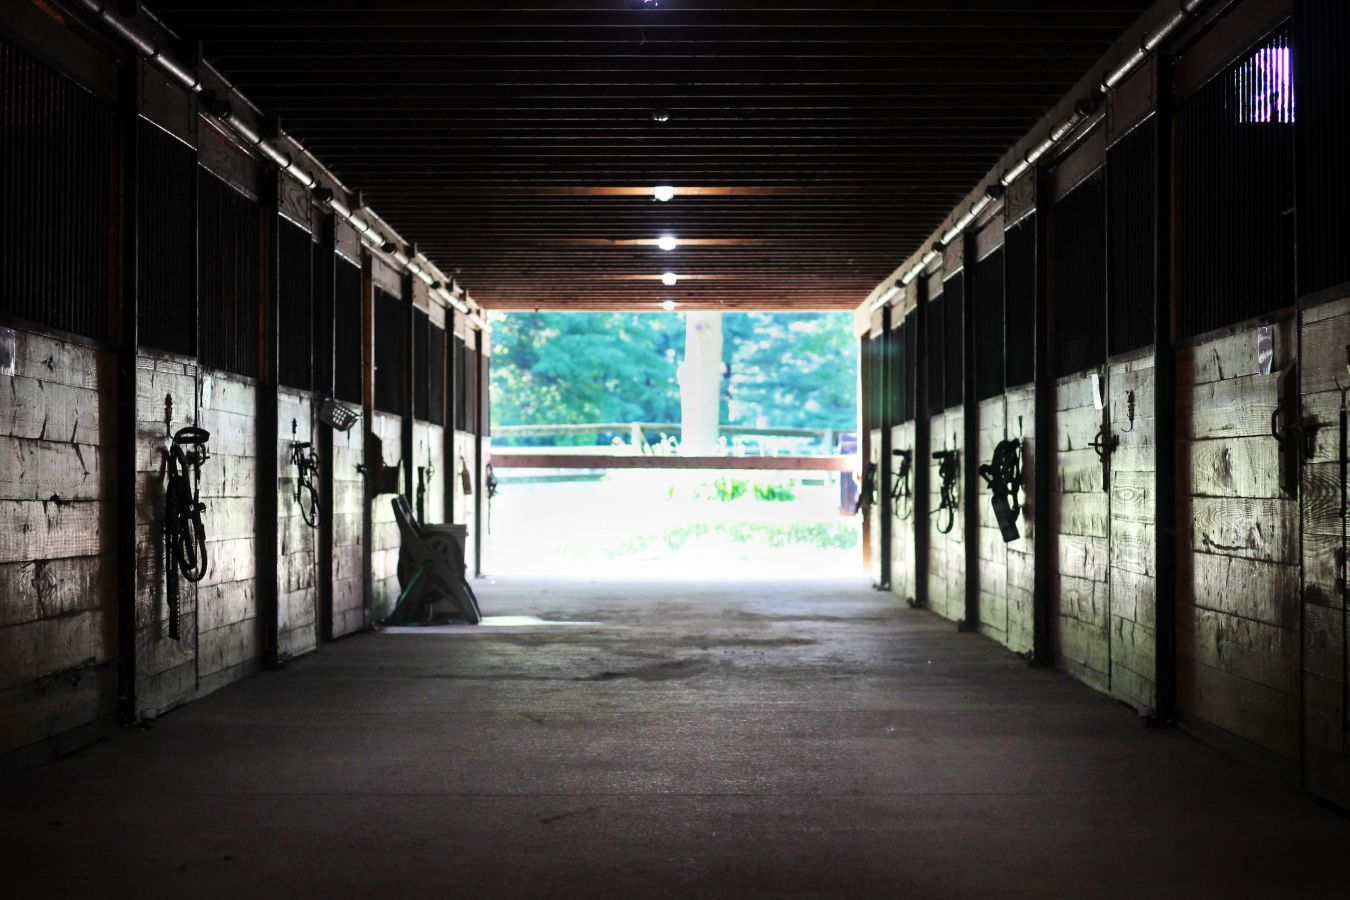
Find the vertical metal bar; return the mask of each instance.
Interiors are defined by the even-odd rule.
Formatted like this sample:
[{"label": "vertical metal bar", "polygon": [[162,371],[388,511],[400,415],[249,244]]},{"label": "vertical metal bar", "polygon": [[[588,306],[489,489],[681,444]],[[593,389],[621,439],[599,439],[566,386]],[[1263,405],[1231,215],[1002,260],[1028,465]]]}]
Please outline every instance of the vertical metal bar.
[{"label": "vertical metal bar", "polygon": [[373,261],[369,253],[363,250],[361,254],[361,345],[360,362],[362,374],[361,391],[364,477],[362,508],[362,537],[363,625],[368,627],[372,626],[374,594],[372,560],[372,545],[373,525],[372,508],[384,463],[373,451],[376,445],[373,427],[374,375],[374,302]]},{"label": "vertical metal bar", "polygon": [[403,319],[401,323],[403,352],[401,356],[402,395],[401,410],[401,436],[403,472],[403,494],[410,504],[415,502],[413,470],[415,464],[413,443],[414,439],[415,387],[416,372],[418,367],[415,328],[413,275],[405,274],[401,277],[402,309]]},{"label": "vertical metal bar", "polygon": [[474,404],[475,418],[473,428],[475,444],[474,501],[475,512],[474,527],[474,576],[481,576],[483,572],[482,557],[486,503],[486,487],[482,482],[485,469],[483,454],[485,423],[484,418],[488,404],[484,402],[487,389],[487,357],[483,352],[484,335],[481,331],[477,334],[474,373],[474,388],[476,400]]},{"label": "vertical metal bar", "polygon": [[460,373],[455,370],[454,342],[456,310],[448,306],[445,311],[445,344],[443,368],[444,387],[442,401],[443,411],[443,464],[446,473],[443,479],[444,505],[444,522],[457,523],[455,505],[455,466],[457,462],[455,455],[455,394],[459,386]]},{"label": "vertical metal bar", "polygon": [[117,325],[116,436],[117,445],[116,564],[118,643],[118,711],[121,722],[132,722],[137,718],[136,601],[137,586],[136,567],[137,502],[136,493],[137,394],[138,198],[139,132],[137,118],[140,64],[135,62],[122,67],[120,107],[121,129],[121,214],[120,305]]},{"label": "vertical metal bar", "polygon": [[[321,214],[318,226],[320,240],[316,254],[314,293],[314,313],[317,330],[314,352],[317,388],[315,399],[317,403],[321,394],[333,395],[335,387],[335,357],[336,221],[331,211]],[[318,575],[318,611],[319,641],[333,641],[333,591],[334,499],[335,477],[333,428],[320,426],[315,437],[320,461],[320,515],[317,553]]]},{"label": "vertical metal bar", "polygon": [[859,431],[860,477],[857,487],[859,494],[859,507],[862,511],[861,533],[864,571],[870,575],[872,567],[871,532],[870,514],[866,507],[867,498],[861,494],[866,485],[866,473],[871,457],[871,436],[873,400],[871,338],[870,331],[859,340],[859,369],[860,427]]},{"label": "vertical metal bar", "polygon": [[[274,668],[280,665],[279,636],[280,613],[278,579],[282,577],[278,564],[279,520],[278,495],[280,487],[278,466],[279,438],[277,381],[280,291],[279,257],[280,221],[279,213],[280,177],[274,169],[263,178],[268,193],[263,205],[262,231],[263,249],[261,261],[264,287],[261,298],[261,332],[256,339],[260,354],[258,369],[257,431],[258,443],[255,517],[255,546],[257,599],[262,641],[262,663],[265,668]],[[247,259],[248,242],[241,241],[241,255]],[[247,342],[249,334],[240,335]]]},{"label": "vertical metal bar", "polygon": [[914,395],[913,497],[914,561],[915,592],[914,605],[918,608],[927,608],[929,604],[930,537],[929,508],[931,422],[928,407],[928,277],[921,275],[915,280],[916,302],[914,318],[909,325],[918,332],[914,343],[915,388]]},{"label": "vertical metal bar", "polygon": [[[1034,217],[1034,299],[1035,319],[1034,342],[1034,497],[1033,501],[1034,541],[1033,645],[1032,664],[1045,667],[1053,663],[1052,589],[1057,562],[1055,537],[1051,530],[1051,480],[1055,449],[1054,386],[1051,371],[1051,347],[1052,333],[1047,296],[1048,226],[1049,214],[1039,207]],[[1037,197],[1049,196],[1044,190],[1037,190]],[[1037,171],[1029,177],[1042,177]]]},{"label": "vertical metal bar", "polygon": [[963,476],[962,499],[964,521],[965,593],[965,618],[958,626],[965,631],[977,630],[980,621],[979,600],[980,577],[979,562],[979,450],[978,443],[979,413],[976,384],[976,337],[974,298],[976,249],[973,229],[966,229],[959,239],[964,242],[962,258],[965,262],[965,270],[961,279],[962,337],[963,369],[962,373],[963,431],[963,451],[962,458]]},{"label": "vertical metal bar", "polygon": [[[1153,218],[1155,247],[1153,275],[1154,287],[1154,435],[1155,457],[1154,490],[1155,516],[1155,720],[1166,723],[1174,721],[1176,712],[1177,646],[1176,598],[1177,584],[1177,492],[1176,399],[1177,389],[1173,284],[1174,192],[1176,172],[1173,160],[1173,98],[1171,89],[1158,90]],[[1160,57],[1156,83],[1169,87],[1173,82],[1171,61]]]},{"label": "vertical metal bar", "polygon": [[882,309],[882,329],[879,347],[881,368],[878,384],[880,396],[880,409],[879,424],[881,431],[877,477],[879,509],[879,588],[889,590],[891,586],[892,513],[890,484],[891,470],[892,428],[896,420],[896,399],[893,393],[893,369],[898,362],[891,326],[892,311],[889,304]]}]

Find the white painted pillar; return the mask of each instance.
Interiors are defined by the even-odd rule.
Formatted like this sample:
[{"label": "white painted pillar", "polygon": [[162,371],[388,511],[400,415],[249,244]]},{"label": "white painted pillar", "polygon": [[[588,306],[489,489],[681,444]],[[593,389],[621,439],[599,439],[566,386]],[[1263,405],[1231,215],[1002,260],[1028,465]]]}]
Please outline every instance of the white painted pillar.
[{"label": "white painted pillar", "polygon": [[722,317],[721,312],[689,312],[685,314],[686,333],[685,354],[677,372],[681,395],[681,453],[685,455],[706,455],[718,452],[719,407],[723,348]]}]

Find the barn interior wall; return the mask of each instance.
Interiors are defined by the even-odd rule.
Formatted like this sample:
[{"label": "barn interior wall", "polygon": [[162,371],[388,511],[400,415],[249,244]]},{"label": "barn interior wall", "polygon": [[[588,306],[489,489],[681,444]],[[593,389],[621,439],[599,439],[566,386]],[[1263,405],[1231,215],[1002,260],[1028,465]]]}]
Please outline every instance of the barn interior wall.
[{"label": "barn interior wall", "polygon": [[[927,572],[930,610],[952,621],[964,617],[962,577],[978,581],[979,632],[1021,653],[1036,649],[1039,616],[1045,616],[1046,653],[1037,657],[1151,717],[1164,707],[1164,716],[1255,761],[1300,777],[1317,792],[1342,802],[1350,796],[1345,699],[1346,519],[1343,506],[1342,390],[1350,384],[1350,289],[1327,286],[1346,266],[1307,254],[1326,245],[1320,233],[1297,249],[1300,270],[1319,280],[1293,297],[1256,296],[1243,301],[1267,312],[1254,319],[1208,306],[1194,295],[1196,260],[1178,251],[1176,210],[1198,201],[1179,186],[1180,168],[1167,171],[1152,221],[1166,247],[1157,279],[1165,293],[1160,327],[1177,329],[1208,316],[1221,326],[1197,337],[1173,334],[1064,377],[1050,378],[1039,409],[1032,385],[931,416],[930,453],[960,444],[962,410],[976,418],[979,462],[987,463],[1004,431],[1023,438],[1024,507],[1019,540],[1005,544],[999,537],[985,485],[978,484],[979,545],[974,570],[964,571],[960,518],[950,534],[938,534],[935,519],[896,529],[891,544],[891,579],[899,597],[917,573],[916,529],[930,532]],[[1344,122],[1330,112],[1345,106],[1344,64],[1318,29],[1346,29],[1343,7],[1317,0],[1297,3],[1236,4],[1216,10],[1174,40],[1192,94],[1215,75],[1238,78],[1256,46],[1282,41],[1282,17],[1294,16],[1293,36],[1310,48],[1293,70],[1310,76],[1307,109],[1299,112],[1301,158],[1323,166]],[[1108,131],[1114,140],[1156,111],[1174,70],[1162,63],[1147,69],[1118,104],[1109,96]],[[1063,192],[1100,161],[1098,120],[1090,116],[1064,143],[1088,149],[1057,175],[1053,161],[1039,174]],[[1056,315],[1052,304],[1035,333],[1051,350],[1087,337],[1064,329],[1082,309]],[[1036,509],[1035,457],[1052,453],[1049,509]],[[1159,447],[1160,389],[1175,397],[1175,440]],[[1148,334],[1145,308],[1115,309],[1111,327]],[[1046,271],[1054,269],[1053,237],[1041,252],[1037,304],[1046,304]],[[1037,412],[1049,417],[1053,446],[1037,447],[1033,438]],[[1298,183],[1299,209],[1325,210],[1314,186]],[[1274,355],[1262,368],[1260,326],[1270,326]],[[937,463],[927,457],[932,508],[938,507]],[[1043,559],[1033,544],[1038,527],[1051,534]],[[1178,523],[1174,533],[1160,531],[1160,505]],[[1292,240],[1259,247],[1260,252],[1295,252]],[[1275,134],[1279,115],[1247,123]],[[1247,175],[1235,168],[1225,175],[1238,193]],[[1037,596],[1037,566],[1045,566],[1046,595]],[[1160,572],[1160,555],[1175,556],[1175,572]],[[1159,127],[1176,128],[1164,103]],[[897,272],[922,271],[916,255]],[[1129,287],[1146,298],[1147,283],[1136,280]],[[883,460],[882,484],[891,479],[891,460]],[[1299,214],[1300,230],[1322,229]],[[945,373],[940,359],[929,378]]]},{"label": "barn interior wall", "polygon": [[[254,672],[314,651],[326,640],[367,629],[398,596],[396,572],[399,538],[389,501],[366,466],[365,429],[381,436],[388,465],[402,461],[402,419],[346,398],[364,421],[346,432],[320,426],[317,411],[328,390],[301,390],[214,367],[194,355],[135,346],[122,362],[117,316],[146,290],[185,330],[192,350],[195,269],[180,267],[144,288],[143,278],[164,261],[147,258],[134,267],[142,280],[123,278],[110,262],[102,315],[78,309],[79,335],[9,313],[36,309],[62,323],[71,316],[23,297],[0,300],[0,357],[14,365],[0,374],[0,509],[8,526],[0,531],[0,768],[23,767],[85,744],[116,722],[152,718]],[[268,182],[265,160],[230,138],[203,106],[144,61],[122,62],[44,14],[24,8],[2,18],[9,57],[69,91],[93,90],[111,119],[122,118],[127,152],[105,159],[110,179],[134,178],[136,145],[126,134],[158,135],[160,127],[196,154],[196,166],[242,193],[266,236],[278,227],[279,213],[309,228],[330,215],[300,185],[282,177],[275,204],[253,202]],[[178,637],[171,636],[163,525],[168,453],[175,431],[191,424],[209,431],[209,455],[199,475],[208,564],[200,582],[178,579]],[[72,258],[130,259],[133,228],[159,227],[153,246],[190,246],[198,231],[166,241],[161,222],[118,215],[110,204],[92,227],[70,237]],[[331,572],[320,571],[321,530],[305,524],[297,503],[292,441],[324,446],[330,436],[329,458],[320,457],[316,488],[331,504]],[[242,241],[215,255],[209,288],[227,299],[269,294],[250,286],[271,276],[265,242]],[[423,421],[414,428],[412,459],[429,473],[424,516],[434,523],[448,516],[444,483],[454,472],[442,426]],[[277,339],[262,331],[266,301],[224,324],[244,329],[225,338],[202,318],[200,342],[249,354]],[[402,277],[349,227],[328,225],[337,248],[398,290]],[[58,92],[33,95],[33,116],[59,132],[76,119],[44,114],[43,102],[58,103]],[[475,424],[459,440],[474,488],[477,469]],[[134,522],[134,556],[118,559],[121,522]],[[441,326],[449,314],[423,289],[420,308]],[[134,105],[118,101],[117,78],[138,84]],[[460,522],[476,521],[476,492],[455,510]],[[259,571],[260,552],[275,542],[276,573]],[[276,521],[258,521],[275,491]],[[354,343],[336,356],[339,365],[351,366]],[[476,326],[459,317],[465,336],[476,345]],[[29,48],[49,44],[60,51],[32,57]],[[353,329],[369,340],[371,324],[363,320]],[[375,520],[370,535],[363,520],[367,507]],[[262,485],[264,471],[276,473],[275,485]],[[301,343],[281,352],[306,353]],[[276,608],[269,606],[274,577]]]},{"label": "barn interior wall", "polygon": [[16,329],[14,371],[0,395],[0,506],[5,524],[0,530],[0,752],[50,741],[76,741],[87,726],[110,719],[116,710],[118,652],[113,509],[116,501],[115,361],[111,353],[28,330]]}]

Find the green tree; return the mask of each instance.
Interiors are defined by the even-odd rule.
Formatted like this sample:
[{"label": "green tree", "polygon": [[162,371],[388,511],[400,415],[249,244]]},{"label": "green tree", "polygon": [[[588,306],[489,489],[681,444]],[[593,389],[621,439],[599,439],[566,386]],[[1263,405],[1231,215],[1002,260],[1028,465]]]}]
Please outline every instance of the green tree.
[{"label": "green tree", "polygon": [[[646,421],[678,422],[681,416],[676,371],[684,348],[684,319],[678,315],[631,313],[514,312],[493,314],[492,413],[495,425]],[[856,427],[857,344],[852,335],[851,317],[845,313],[729,313],[723,316],[725,372],[721,416],[723,423],[846,430]]]},{"label": "green tree", "polygon": [[771,313],[765,312],[724,316],[724,354],[727,370],[724,386],[723,421],[732,424],[848,430],[856,427],[857,361],[858,344],[853,335],[850,313]]},{"label": "green tree", "polygon": [[676,370],[684,344],[683,321],[679,317],[659,314],[613,313],[519,312],[492,315],[493,356],[491,369],[492,413],[496,424],[571,424],[595,422],[662,421],[678,423],[680,411]]}]

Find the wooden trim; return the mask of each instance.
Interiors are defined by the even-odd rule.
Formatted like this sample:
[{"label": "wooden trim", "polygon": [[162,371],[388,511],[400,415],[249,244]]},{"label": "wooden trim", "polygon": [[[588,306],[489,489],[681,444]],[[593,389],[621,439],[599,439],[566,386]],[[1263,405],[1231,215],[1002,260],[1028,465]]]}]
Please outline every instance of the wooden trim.
[{"label": "wooden trim", "polygon": [[508,449],[495,448],[492,460],[494,469],[614,469],[728,470],[785,471],[852,471],[858,464],[855,456],[732,457],[702,456],[622,456],[598,454],[518,453]]},{"label": "wooden trim", "polygon": [[974,255],[976,262],[981,261],[1004,245],[1006,229],[1002,206],[983,227],[974,233]]},{"label": "wooden trim", "polygon": [[[980,579],[979,550],[980,546],[979,485],[979,404],[976,398],[976,364],[974,292],[974,278],[966,277],[962,284],[963,330],[963,387],[962,488],[965,570],[964,576],[965,600],[965,616],[958,626],[963,631],[977,630],[980,619],[979,601]],[[968,245],[967,252],[978,257],[977,236],[968,232],[963,239]],[[989,230],[1003,236],[1002,227]]]},{"label": "wooden trim", "polygon": [[1095,127],[1072,150],[1060,159],[1047,175],[1048,202],[1055,203],[1061,200],[1081,184],[1093,176],[1105,164],[1106,150],[1106,128]]},{"label": "wooden trim", "polygon": [[1176,102],[1181,104],[1292,15],[1292,0],[1245,0],[1232,6],[1205,32],[1179,54],[1175,65],[1173,82]]},{"label": "wooden trim", "polygon": [[1142,67],[1108,95],[1106,111],[1106,139],[1108,146],[1113,145],[1146,120],[1156,111],[1158,104],[1158,56],[1151,56]]},{"label": "wooden trim", "polygon": [[930,543],[929,512],[930,467],[928,463],[931,437],[931,423],[928,408],[928,357],[927,353],[928,297],[928,282],[925,277],[915,280],[915,313],[910,327],[917,332],[915,342],[915,358],[912,363],[915,367],[914,429],[912,470],[913,476],[913,510],[912,520],[914,548],[914,594],[913,605],[917,608],[927,608],[929,601],[929,587],[928,583]]},{"label": "wooden trim", "polygon": [[0,3],[0,34],[63,76],[112,104],[126,97],[121,92],[119,82],[119,65],[111,54],[85,40],[69,27],[64,27],[53,18],[40,12],[34,3]]}]

